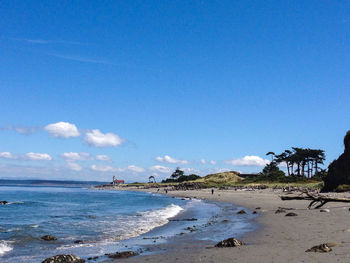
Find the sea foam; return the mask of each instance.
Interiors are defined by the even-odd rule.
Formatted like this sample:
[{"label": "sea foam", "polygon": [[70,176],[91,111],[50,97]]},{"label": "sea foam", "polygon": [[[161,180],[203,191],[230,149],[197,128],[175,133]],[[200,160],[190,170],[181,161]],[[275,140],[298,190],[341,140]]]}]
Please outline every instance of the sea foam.
[{"label": "sea foam", "polygon": [[4,254],[13,250],[13,248],[14,247],[10,246],[9,242],[4,240],[0,240],[0,256],[4,255]]},{"label": "sea foam", "polygon": [[130,216],[119,223],[118,230],[117,229],[118,234],[111,239],[117,240],[121,240],[136,237],[143,234],[148,232],[157,227],[159,227],[168,223],[170,218],[176,216],[179,212],[183,210],[179,205],[170,204],[164,208],[147,211],[143,212],[139,212],[136,216]]}]

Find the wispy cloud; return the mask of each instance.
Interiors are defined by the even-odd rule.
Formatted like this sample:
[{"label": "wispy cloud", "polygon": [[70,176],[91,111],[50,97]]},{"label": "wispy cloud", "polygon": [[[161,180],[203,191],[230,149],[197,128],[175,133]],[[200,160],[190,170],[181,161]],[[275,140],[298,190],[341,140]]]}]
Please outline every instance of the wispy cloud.
[{"label": "wispy cloud", "polygon": [[69,55],[54,53],[49,53],[46,55],[48,55],[62,59],[80,62],[86,63],[99,64],[104,65],[113,66],[130,69],[138,69],[156,72],[161,72],[161,70],[143,66],[136,66],[127,64],[117,63],[107,60],[103,59],[86,57],[74,55]]},{"label": "wispy cloud", "polygon": [[32,134],[40,130],[41,128],[41,127],[23,126],[17,126],[10,124],[5,127],[0,127],[0,131],[13,131],[17,132],[21,134],[28,135]]},{"label": "wispy cloud", "polygon": [[77,45],[87,45],[84,43],[74,41],[58,40],[37,39],[19,38],[8,38],[15,41],[17,41],[24,42],[32,44],[48,45],[49,44],[60,44]]},{"label": "wispy cloud", "polygon": [[49,55],[59,58],[67,60],[69,60],[81,62],[99,64],[109,65],[118,66],[125,66],[123,65],[122,65],[114,63],[104,60],[99,59],[95,59],[84,57],[72,55],[64,55],[60,54],[50,53]]}]

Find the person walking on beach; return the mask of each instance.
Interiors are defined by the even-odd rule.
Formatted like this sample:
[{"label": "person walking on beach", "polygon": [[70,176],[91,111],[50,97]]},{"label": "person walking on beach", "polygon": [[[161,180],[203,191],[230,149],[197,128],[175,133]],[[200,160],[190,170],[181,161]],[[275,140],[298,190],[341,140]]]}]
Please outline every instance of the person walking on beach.
[{"label": "person walking on beach", "polygon": [[214,189],[211,190],[212,196],[214,193]]}]

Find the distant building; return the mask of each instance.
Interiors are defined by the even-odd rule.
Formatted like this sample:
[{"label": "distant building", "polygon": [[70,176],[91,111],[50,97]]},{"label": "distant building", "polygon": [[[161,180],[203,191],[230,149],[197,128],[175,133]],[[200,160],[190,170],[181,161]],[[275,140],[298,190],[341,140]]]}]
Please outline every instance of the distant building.
[{"label": "distant building", "polygon": [[113,182],[112,180],[113,185],[123,184],[126,182],[123,180],[118,180],[114,175],[113,178]]}]

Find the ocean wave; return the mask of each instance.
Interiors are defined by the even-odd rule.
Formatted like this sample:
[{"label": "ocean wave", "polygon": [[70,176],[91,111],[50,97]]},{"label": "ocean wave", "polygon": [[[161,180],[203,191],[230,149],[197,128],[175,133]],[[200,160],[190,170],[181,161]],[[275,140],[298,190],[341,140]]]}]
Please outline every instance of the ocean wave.
[{"label": "ocean wave", "polygon": [[[183,210],[180,206],[171,204],[166,207],[161,209],[152,210],[143,212],[139,212],[136,216],[129,216],[123,220],[119,222],[118,226],[113,237],[108,240],[112,241],[121,240],[136,237],[143,234],[148,232],[157,227],[159,227],[168,223],[170,218],[176,216],[179,212]],[[111,229],[106,229],[105,234],[110,233],[114,231]]]},{"label": "ocean wave", "polygon": [[20,201],[14,201],[12,202],[8,202],[7,205],[18,204],[24,204],[24,202]]},{"label": "ocean wave", "polygon": [[4,254],[13,250],[13,247],[9,244],[10,242],[4,240],[0,240],[0,256],[4,255]]}]

